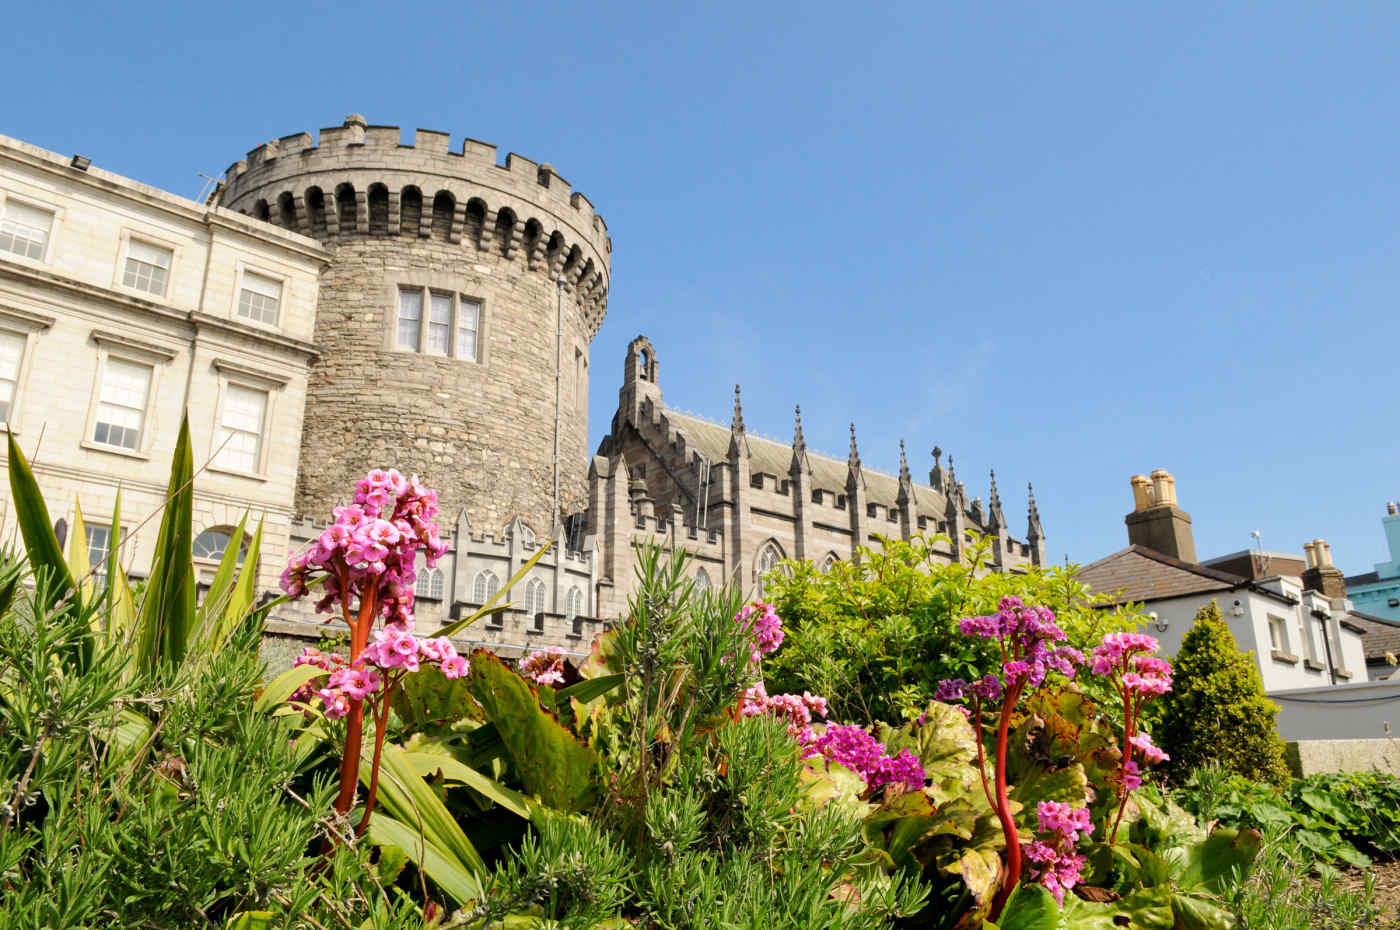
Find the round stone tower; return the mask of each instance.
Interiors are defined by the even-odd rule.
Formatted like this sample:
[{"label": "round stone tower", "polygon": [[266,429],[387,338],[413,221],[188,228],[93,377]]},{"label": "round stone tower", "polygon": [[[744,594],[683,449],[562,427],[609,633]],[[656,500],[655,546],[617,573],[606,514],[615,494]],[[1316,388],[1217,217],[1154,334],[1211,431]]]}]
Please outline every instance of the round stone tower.
[{"label": "round stone tower", "polygon": [[477,532],[498,532],[517,514],[541,536],[550,533],[557,519],[586,505],[588,361],[590,343],[606,314],[611,244],[604,220],[551,167],[511,154],[499,165],[495,146],[468,139],[454,153],[447,134],[418,129],[413,145],[403,145],[399,126],[369,126],[356,114],[339,127],[322,129],[316,142],[306,132],[265,143],[229,168],[217,203],[315,238],[332,248],[333,258],[321,277],[316,332],[320,356],[313,369],[305,407],[297,501],[299,513],[323,520],[370,466],[389,466],[417,474],[439,490],[447,520],[464,508]]}]

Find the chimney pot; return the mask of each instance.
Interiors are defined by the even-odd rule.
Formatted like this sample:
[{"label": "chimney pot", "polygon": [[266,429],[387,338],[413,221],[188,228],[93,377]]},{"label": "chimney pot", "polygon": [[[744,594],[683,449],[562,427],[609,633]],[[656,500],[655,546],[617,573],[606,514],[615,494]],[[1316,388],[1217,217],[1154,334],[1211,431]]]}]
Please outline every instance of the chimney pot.
[{"label": "chimney pot", "polygon": [[1131,477],[1130,481],[1134,498],[1134,512],[1139,512],[1150,508],[1153,504],[1151,483],[1146,475],[1136,474]]},{"label": "chimney pot", "polygon": [[1396,515],[1396,502],[1387,502],[1387,515]]},{"label": "chimney pot", "polygon": [[1317,566],[1314,542],[1305,542],[1303,545],[1305,555],[1306,567],[1310,569],[1318,567]]},{"label": "chimney pot", "polygon": [[1154,506],[1175,505],[1174,479],[1167,470],[1158,468],[1152,472],[1151,477],[1153,486]]}]

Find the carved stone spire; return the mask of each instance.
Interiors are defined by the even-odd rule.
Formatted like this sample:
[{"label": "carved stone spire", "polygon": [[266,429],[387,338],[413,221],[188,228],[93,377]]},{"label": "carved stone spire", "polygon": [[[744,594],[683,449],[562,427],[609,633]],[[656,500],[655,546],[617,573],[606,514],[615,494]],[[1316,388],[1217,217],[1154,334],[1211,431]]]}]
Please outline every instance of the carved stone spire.
[{"label": "carved stone spire", "polygon": [[744,435],[746,432],[742,411],[740,391],[740,386],[736,383],[734,400],[733,415],[731,425],[731,432],[738,435]]},{"label": "carved stone spire", "polygon": [[1028,482],[1028,526],[1027,537],[1029,541],[1041,540],[1045,537],[1037,505],[1034,497],[1033,486]]},{"label": "carved stone spire", "polygon": [[731,436],[729,454],[731,460],[741,457],[747,457],[749,453],[745,426],[743,418],[740,393],[740,387],[737,383],[735,387],[734,409],[731,424]]},{"label": "carved stone spire", "polygon": [[861,463],[857,445],[855,426],[853,422],[850,425],[850,440],[848,456],[848,467],[852,470],[859,470],[861,467]]},{"label": "carved stone spire", "polygon": [[929,474],[929,478],[930,486],[940,492],[945,492],[945,473],[940,461],[943,451],[937,444],[932,451],[932,455],[935,463]]},{"label": "carved stone spire", "polygon": [[912,484],[912,479],[906,455],[905,441],[902,438],[899,443],[900,451],[900,464],[899,477],[901,485],[908,485]]},{"label": "carved stone spire", "polygon": [[996,482],[994,468],[990,473],[990,486],[989,519],[988,528],[999,531],[1007,526],[1002,507]]},{"label": "carved stone spire", "polygon": [[800,405],[795,407],[795,418],[794,437],[792,447],[792,457],[789,472],[794,475],[810,473],[811,469],[808,459],[807,446],[803,432],[800,409]]}]

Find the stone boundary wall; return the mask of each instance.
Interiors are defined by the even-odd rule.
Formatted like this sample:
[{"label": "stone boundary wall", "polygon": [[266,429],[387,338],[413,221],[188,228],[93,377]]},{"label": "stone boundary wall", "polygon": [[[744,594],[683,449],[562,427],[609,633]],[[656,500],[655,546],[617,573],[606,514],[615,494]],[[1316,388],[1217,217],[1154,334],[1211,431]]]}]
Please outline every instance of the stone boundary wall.
[{"label": "stone boundary wall", "polygon": [[1288,764],[1296,778],[1314,774],[1336,772],[1375,771],[1400,776],[1400,739],[1320,739],[1288,742],[1286,754]]}]

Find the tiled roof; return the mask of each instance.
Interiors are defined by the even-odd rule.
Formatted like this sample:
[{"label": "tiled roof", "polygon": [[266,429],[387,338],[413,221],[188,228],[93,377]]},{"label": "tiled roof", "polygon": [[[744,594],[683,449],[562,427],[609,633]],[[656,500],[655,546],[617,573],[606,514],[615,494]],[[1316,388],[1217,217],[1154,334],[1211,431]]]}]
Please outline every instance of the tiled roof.
[{"label": "tiled roof", "polygon": [[1255,585],[1247,578],[1174,558],[1142,546],[1135,545],[1107,556],[1081,569],[1077,577],[1094,591],[1114,596],[1114,604],[1151,601],[1215,591],[1226,591],[1246,587],[1265,595],[1288,601],[1292,599]]},{"label": "tiled roof", "polygon": [[1352,610],[1348,615],[1350,620],[1363,630],[1363,643],[1367,660],[1384,660],[1387,652],[1400,655],[1400,623]]}]

